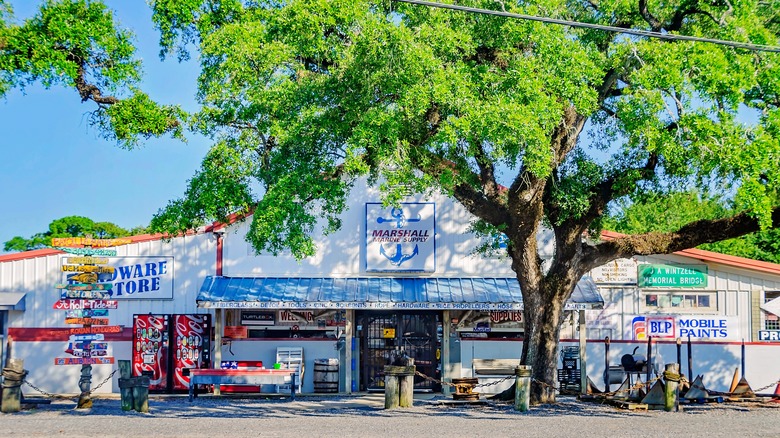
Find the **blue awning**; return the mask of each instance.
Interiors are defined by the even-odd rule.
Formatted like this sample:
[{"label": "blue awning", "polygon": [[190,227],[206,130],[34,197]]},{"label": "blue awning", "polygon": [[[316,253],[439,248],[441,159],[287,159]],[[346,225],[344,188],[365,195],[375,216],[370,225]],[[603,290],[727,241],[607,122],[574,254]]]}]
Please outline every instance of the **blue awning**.
[{"label": "blue awning", "polygon": [[[514,278],[400,278],[378,277],[343,278],[219,277],[207,276],[197,297],[197,306],[203,308],[320,309],[370,309],[445,310],[452,309],[475,310],[519,310],[524,307],[518,281]],[[588,277],[582,277],[566,306],[566,310],[603,308],[603,300],[594,282]]]},{"label": "blue awning", "polygon": [[25,293],[19,292],[0,292],[0,310],[12,310],[25,311]]}]

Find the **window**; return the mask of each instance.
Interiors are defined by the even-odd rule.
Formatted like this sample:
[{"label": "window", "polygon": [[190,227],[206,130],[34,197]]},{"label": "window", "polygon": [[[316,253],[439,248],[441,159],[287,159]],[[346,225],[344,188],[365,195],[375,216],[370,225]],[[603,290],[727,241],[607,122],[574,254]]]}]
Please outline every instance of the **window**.
[{"label": "window", "polygon": [[[764,311],[763,310],[764,330],[780,330],[780,317],[777,315]],[[765,303],[771,301],[780,297],[780,291],[766,291],[765,294],[764,301]]]},{"label": "window", "polygon": [[713,311],[717,311],[716,298],[716,292],[696,292],[674,291],[654,291],[650,292],[642,292],[642,309],[646,311],[661,311],[690,312]]}]

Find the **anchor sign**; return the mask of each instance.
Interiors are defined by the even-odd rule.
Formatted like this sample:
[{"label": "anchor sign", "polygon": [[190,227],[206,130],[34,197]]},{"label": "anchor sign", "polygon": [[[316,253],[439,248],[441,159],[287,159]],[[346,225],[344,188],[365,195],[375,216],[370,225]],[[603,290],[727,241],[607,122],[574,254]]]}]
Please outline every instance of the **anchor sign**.
[{"label": "anchor sign", "polygon": [[391,211],[391,218],[377,217],[377,223],[392,222],[396,223],[395,228],[401,228],[411,222],[417,222],[421,221],[421,216],[418,214],[416,218],[406,218],[401,208],[394,207]]},{"label": "anchor sign", "polygon": [[387,254],[383,244],[380,247],[380,254],[389,260],[392,265],[396,266],[400,266],[404,262],[416,256],[419,252],[417,243],[416,243],[412,252],[408,254],[404,254],[402,248],[402,244],[398,243],[400,244],[396,244],[396,252],[392,255]]}]

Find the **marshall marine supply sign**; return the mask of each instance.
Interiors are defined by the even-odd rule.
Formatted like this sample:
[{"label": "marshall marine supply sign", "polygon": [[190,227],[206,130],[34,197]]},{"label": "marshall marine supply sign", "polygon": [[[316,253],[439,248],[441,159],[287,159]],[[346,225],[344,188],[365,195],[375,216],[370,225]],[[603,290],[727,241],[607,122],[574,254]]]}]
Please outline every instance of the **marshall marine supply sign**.
[{"label": "marshall marine supply sign", "polygon": [[397,207],[384,208],[381,203],[366,203],[366,272],[435,272],[435,203],[404,203]]}]

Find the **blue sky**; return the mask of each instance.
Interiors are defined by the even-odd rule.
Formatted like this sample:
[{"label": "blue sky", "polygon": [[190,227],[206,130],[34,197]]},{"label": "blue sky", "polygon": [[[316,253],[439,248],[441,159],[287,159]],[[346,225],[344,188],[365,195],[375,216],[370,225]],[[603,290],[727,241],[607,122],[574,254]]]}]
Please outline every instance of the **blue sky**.
[{"label": "blue sky", "polygon": [[[98,131],[87,124],[87,114],[95,108],[94,103],[81,103],[76,90],[57,87],[47,90],[38,85],[27,88],[24,93],[13,89],[0,102],[0,149],[4,152],[0,164],[0,184],[4,204],[0,209],[0,254],[4,242],[17,235],[27,238],[36,233],[46,231],[50,221],[69,215],[85,216],[97,221],[109,221],[126,228],[148,224],[154,214],[171,200],[182,196],[188,179],[194,175],[210,144],[209,139],[188,135],[188,143],[166,138],[148,141],[141,148],[127,151],[100,137]],[[188,111],[197,108],[194,97],[198,72],[197,60],[181,64],[174,59],[159,61],[158,32],[152,26],[150,9],[143,0],[107,0],[122,27],[130,28],[136,34],[137,56],[144,63],[144,81],[140,87],[159,103],[180,104]],[[39,2],[17,0],[12,2],[17,20],[32,16]]]}]

